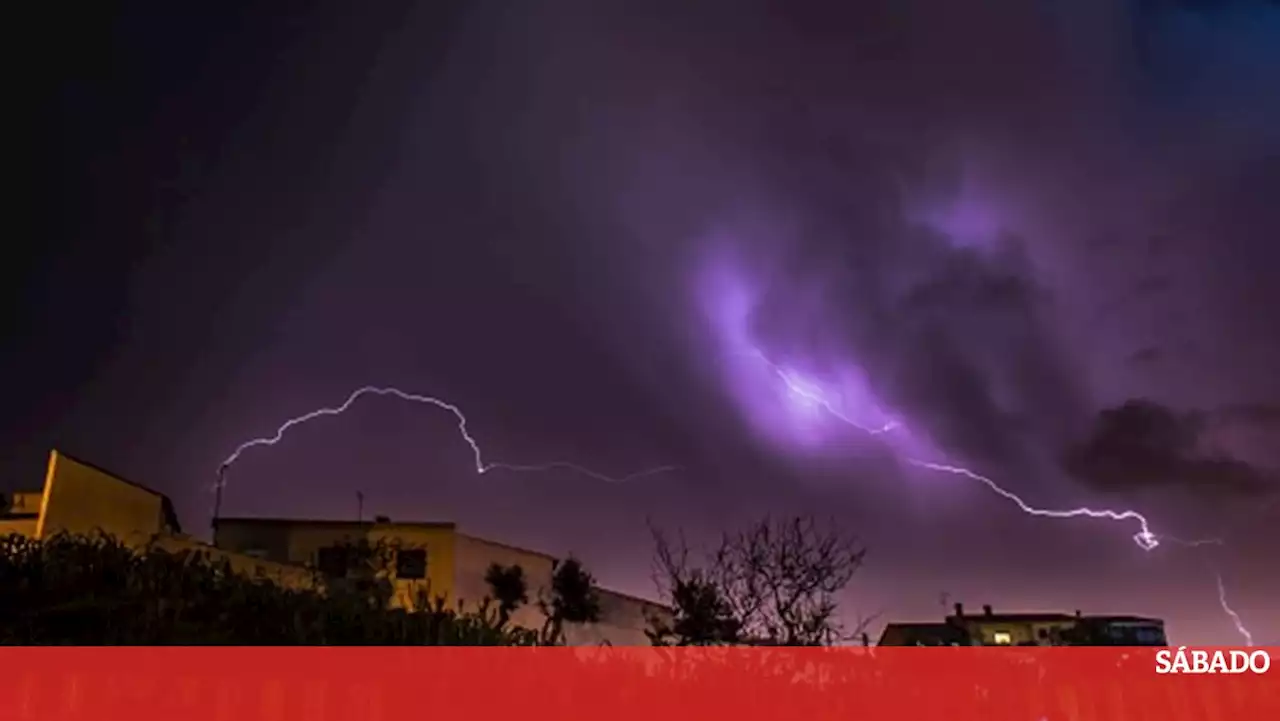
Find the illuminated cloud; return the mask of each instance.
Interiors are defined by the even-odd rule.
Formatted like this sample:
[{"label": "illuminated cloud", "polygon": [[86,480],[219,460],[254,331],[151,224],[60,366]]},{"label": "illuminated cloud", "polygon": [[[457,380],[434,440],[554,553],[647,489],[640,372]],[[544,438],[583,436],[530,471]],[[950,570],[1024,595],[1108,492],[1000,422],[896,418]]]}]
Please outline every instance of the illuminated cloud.
[{"label": "illuminated cloud", "polygon": [[735,265],[726,254],[710,262],[701,276],[699,296],[722,370],[726,390],[755,430],[787,449],[820,450],[836,442],[847,442],[851,424],[875,436],[899,424],[874,394],[864,370],[849,359],[822,356],[821,352],[797,353],[795,348],[773,347],[752,326],[762,307],[761,282],[752,278],[747,268]]}]

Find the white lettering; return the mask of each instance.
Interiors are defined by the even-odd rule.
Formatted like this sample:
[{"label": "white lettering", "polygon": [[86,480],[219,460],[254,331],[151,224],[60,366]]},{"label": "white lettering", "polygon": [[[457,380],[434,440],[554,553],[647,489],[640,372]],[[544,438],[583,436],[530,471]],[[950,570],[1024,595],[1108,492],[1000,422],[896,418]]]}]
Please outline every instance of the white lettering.
[{"label": "white lettering", "polygon": [[1213,654],[1209,664],[1209,673],[1229,673],[1225,655],[1222,651],[1215,651]]},{"label": "white lettering", "polygon": [[1259,674],[1269,671],[1271,660],[1269,653],[1263,650],[1253,652],[1250,656],[1249,661],[1250,669]]},{"label": "white lettering", "polygon": [[1229,652],[1231,657],[1230,673],[1243,673],[1250,670],[1251,655],[1243,651],[1233,650]]},{"label": "white lettering", "polygon": [[1207,651],[1199,650],[1194,650],[1191,652],[1192,664],[1192,671],[1195,673],[1209,673],[1209,661],[1208,663],[1209,654]]},{"label": "white lettering", "polygon": [[1172,673],[1191,673],[1191,667],[1187,658],[1185,646],[1179,646],[1175,654],[1172,666]]},{"label": "white lettering", "polygon": [[1268,652],[1263,650],[1249,652],[1237,650],[1223,651],[1188,650],[1186,646],[1179,646],[1176,651],[1161,650],[1156,653],[1156,674],[1180,673],[1217,674],[1267,673],[1271,665],[1271,658]]}]

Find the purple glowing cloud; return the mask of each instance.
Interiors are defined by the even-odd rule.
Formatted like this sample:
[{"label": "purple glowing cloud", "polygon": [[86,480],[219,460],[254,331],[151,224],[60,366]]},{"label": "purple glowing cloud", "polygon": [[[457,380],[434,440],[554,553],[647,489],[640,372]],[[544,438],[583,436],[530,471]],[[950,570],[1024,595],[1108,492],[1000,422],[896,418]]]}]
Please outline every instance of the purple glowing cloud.
[{"label": "purple glowing cloud", "polygon": [[838,368],[840,372],[824,374],[832,380],[817,380],[817,376],[797,370],[799,364],[771,354],[770,349],[761,347],[752,332],[751,321],[758,295],[741,269],[723,260],[710,265],[701,282],[703,307],[715,335],[716,347],[724,354],[728,389],[757,430],[792,449],[820,450],[836,437],[847,437],[852,428],[865,437],[885,443],[904,464],[932,472],[965,478],[979,483],[1029,516],[1058,519],[1084,518],[1137,524],[1132,540],[1145,551],[1153,550],[1166,540],[1190,546],[1220,540],[1185,541],[1155,533],[1143,513],[1130,509],[1116,510],[1085,507],[1050,509],[1036,507],[989,477],[967,467],[928,459],[944,457],[943,453],[921,451],[930,444],[909,431],[909,423],[890,415],[872,392],[867,377],[856,364],[809,358],[810,367]]},{"label": "purple glowing cloud", "polygon": [[821,450],[835,438],[845,436],[850,425],[872,435],[879,435],[901,425],[874,395],[864,371],[854,362],[835,362],[816,357],[782,359],[783,354],[762,348],[750,325],[759,302],[759,292],[734,265],[723,262],[710,264],[700,283],[700,301],[712,332],[728,392],[756,431],[787,449]]}]

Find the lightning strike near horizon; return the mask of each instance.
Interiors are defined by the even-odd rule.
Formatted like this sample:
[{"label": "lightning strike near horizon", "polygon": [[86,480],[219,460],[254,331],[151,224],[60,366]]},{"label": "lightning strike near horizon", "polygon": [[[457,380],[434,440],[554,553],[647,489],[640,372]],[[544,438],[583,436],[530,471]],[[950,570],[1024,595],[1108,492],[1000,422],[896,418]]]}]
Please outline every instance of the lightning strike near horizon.
[{"label": "lightning strike near horizon", "polygon": [[[1086,518],[1116,521],[1134,521],[1140,529],[1131,538],[1143,551],[1151,551],[1166,541],[1187,546],[1222,545],[1222,540],[1215,538],[1189,541],[1154,533],[1151,529],[1149,520],[1140,512],[1129,509],[1120,511],[1082,507],[1067,509],[1043,509],[1032,506],[1018,495],[1006,489],[987,476],[962,466],[933,462],[906,456],[903,461],[911,465],[928,470],[962,476],[983,484],[993,492],[1016,505],[1023,513],[1034,516],[1059,519]],[[782,381],[789,391],[822,408],[842,422],[870,435],[878,435],[904,428],[901,423],[892,422],[879,426],[868,426],[852,419],[836,407],[815,384],[803,382],[794,374],[771,360],[758,348],[750,353],[762,362]]]},{"label": "lightning strike near horizon", "polygon": [[[556,461],[540,464],[514,464],[486,461],[479,443],[468,429],[468,420],[459,407],[439,398],[407,392],[394,387],[364,386],[352,392],[341,405],[333,407],[322,407],[287,420],[271,436],[252,439],[241,444],[221,463],[220,471],[224,473],[249,449],[260,446],[273,446],[279,443],[291,428],[322,417],[338,416],[346,412],[363,396],[372,395],[397,398],[406,401],[433,406],[451,413],[457,420],[458,433],[471,450],[476,472],[481,475],[496,470],[506,470],[516,472],[543,472],[558,469],[565,469],[602,482],[618,484],[677,470],[677,466],[659,466],[619,477],[613,477],[574,463],[563,461]],[[225,484],[220,475],[219,487]]]},{"label": "lightning strike near horizon", "polygon": [[1035,516],[1065,519],[1081,517],[1119,521],[1131,520],[1137,522],[1141,529],[1131,537],[1137,545],[1144,550],[1149,551],[1160,545],[1160,537],[1151,531],[1148,519],[1141,513],[1131,510],[1118,511],[1083,507],[1064,510],[1042,509],[1031,506],[1016,494],[1004,488],[988,477],[963,467],[930,462],[907,457],[906,462],[920,468],[963,476],[981,483],[998,495],[1012,502],[1024,513]]},{"label": "lightning strike near horizon", "polygon": [[[999,496],[1011,502],[1027,515],[1056,519],[1089,518],[1116,521],[1134,521],[1140,529],[1131,538],[1142,549],[1149,552],[1166,542],[1191,548],[1209,545],[1225,546],[1225,542],[1219,538],[1188,540],[1153,532],[1148,519],[1141,513],[1132,509],[1116,510],[1085,507],[1066,509],[1043,509],[1032,506],[1017,494],[1006,489],[987,476],[962,466],[927,461],[909,456],[902,459],[910,465],[932,471],[962,476],[980,483]],[[783,382],[789,392],[826,411],[833,417],[850,426],[873,436],[905,428],[901,423],[893,422],[880,427],[869,426],[855,421],[829,400],[819,385],[801,380],[792,372],[772,361],[760,349],[753,349],[751,355],[757,358]],[[1219,603],[1249,647],[1253,646],[1252,634],[1245,626],[1241,618],[1227,602],[1225,587],[1221,575],[1216,573]]]},{"label": "lightning strike near horizon", "polygon": [[1253,638],[1252,634],[1245,626],[1240,616],[1229,604],[1226,597],[1226,589],[1221,574],[1215,572],[1215,577],[1217,585],[1219,602],[1222,609],[1231,619],[1238,633],[1244,638],[1247,647],[1253,647]]}]

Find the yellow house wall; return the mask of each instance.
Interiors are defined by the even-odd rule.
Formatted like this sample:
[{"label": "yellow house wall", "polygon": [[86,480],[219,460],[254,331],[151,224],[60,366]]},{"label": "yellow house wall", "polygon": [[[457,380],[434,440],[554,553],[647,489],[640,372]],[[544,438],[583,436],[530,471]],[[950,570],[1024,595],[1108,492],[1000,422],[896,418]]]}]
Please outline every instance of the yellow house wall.
[{"label": "yellow house wall", "polygon": [[363,540],[373,544],[383,542],[407,548],[425,548],[427,552],[427,578],[423,580],[393,579],[395,590],[393,605],[409,608],[423,591],[431,598],[443,597],[448,604],[454,603],[454,530],[448,525],[433,526],[413,524],[349,524],[299,521],[295,523],[226,519],[219,523],[216,536],[216,546],[243,554],[252,550],[264,551],[270,559],[297,566],[315,566],[320,549],[343,543],[356,543]]},{"label": "yellow house wall", "polygon": [[41,501],[43,495],[43,491],[21,491],[8,494],[9,508],[9,512],[14,513],[25,513],[38,514],[40,509]]},{"label": "yellow house wall", "polygon": [[42,538],[61,532],[87,534],[102,531],[128,543],[150,538],[163,530],[162,496],[151,492],[53,451],[50,456],[36,534]]},{"label": "yellow house wall", "polygon": [[0,538],[12,535],[18,535],[31,538],[35,538],[38,524],[38,519],[34,518],[22,518],[18,519],[0,519]]},{"label": "yellow house wall", "polygon": [[451,527],[376,525],[367,533],[370,543],[384,542],[404,548],[425,548],[427,552],[427,577],[424,581],[395,579],[395,597],[392,604],[411,609],[424,592],[432,602],[438,598],[450,605],[456,604],[455,574],[456,534]]}]

